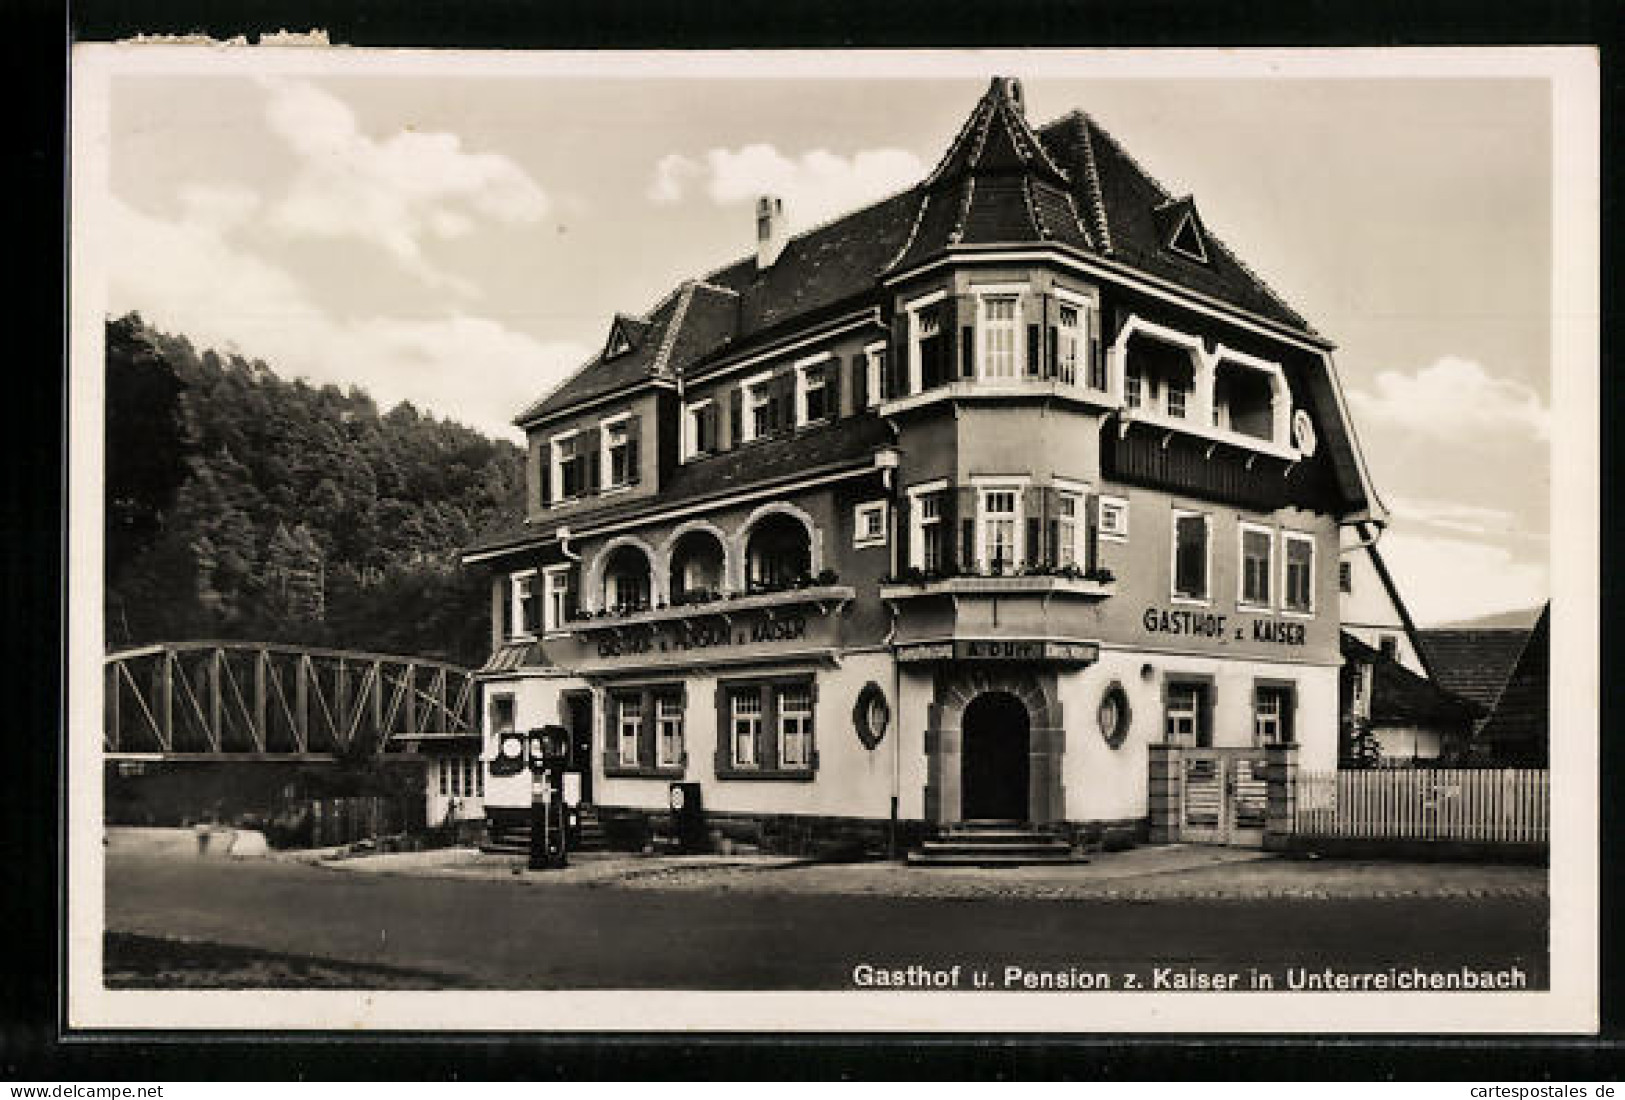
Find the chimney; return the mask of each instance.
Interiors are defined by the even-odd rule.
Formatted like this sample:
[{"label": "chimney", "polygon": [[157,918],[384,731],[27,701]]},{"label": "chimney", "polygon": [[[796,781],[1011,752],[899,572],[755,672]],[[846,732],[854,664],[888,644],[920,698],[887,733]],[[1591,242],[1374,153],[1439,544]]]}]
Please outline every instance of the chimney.
[{"label": "chimney", "polygon": [[765,195],[758,198],[757,208],[758,270],[765,270],[776,262],[786,243],[786,230],[782,198]]}]

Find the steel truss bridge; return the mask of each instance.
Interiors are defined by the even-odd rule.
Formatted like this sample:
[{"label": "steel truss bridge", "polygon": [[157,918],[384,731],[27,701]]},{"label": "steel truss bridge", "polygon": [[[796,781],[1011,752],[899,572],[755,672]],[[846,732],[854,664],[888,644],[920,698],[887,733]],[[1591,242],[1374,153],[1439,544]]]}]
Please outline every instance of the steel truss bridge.
[{"label": "steel truss bridge", "polygon": [[415,752],[424,743],[479,735],[477,683],[472,671],[430,659],[250,642],[199,641],[159,644],[112,653],[105,658],[104,755],[111,760],[320,760]]}]

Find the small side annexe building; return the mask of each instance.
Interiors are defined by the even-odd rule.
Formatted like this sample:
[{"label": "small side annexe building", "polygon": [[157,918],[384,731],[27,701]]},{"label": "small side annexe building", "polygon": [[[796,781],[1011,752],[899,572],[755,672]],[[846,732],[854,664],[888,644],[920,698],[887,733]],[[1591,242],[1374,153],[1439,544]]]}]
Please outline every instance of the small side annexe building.
[{"label": "small side annexe building", "polygon": [[[778,827],[882,830],[896,820],[913,835],[971,819],[1013,820],[1077,837],[1111,826],[1145,829],[1151,744],[1196,748],[1298,743],[1302,767],[1335,768],[1339,738],[1339,528],[1385,521],[1358,450],[1326,342],[1206,229],[1192,199],[1170,196],[1091,117],[1076,111],[1035,130],[1015,80],[995,79],[930,177],[910,189],[792,238],[776,199],[758,204],[756,254],[677,288],[645,315],[614,317],[602,353],[516,418],[529,437],[527,517],[482,539],[464,557],[492,572],[493,657],[484,669],[488,765],[501,731],[560,723],[574,731],[582,800],[622,817],[663,813],[671,781],[698,782],[707,813]],[[529,806],[527,776],[489,774],[486,807],[495,827]]]}]

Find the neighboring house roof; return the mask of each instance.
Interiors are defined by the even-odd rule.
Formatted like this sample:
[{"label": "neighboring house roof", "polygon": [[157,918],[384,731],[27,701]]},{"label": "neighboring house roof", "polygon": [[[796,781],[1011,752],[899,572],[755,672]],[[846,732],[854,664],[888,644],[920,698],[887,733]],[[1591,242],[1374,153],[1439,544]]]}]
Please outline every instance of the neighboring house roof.
[{"label": "neighboring house roof", "polygon": [[610,343],[552,392],[534,402],[514,421],[520,426],[632,384],[698,364],[721,349],[733,349],[766,339],[793,322],[801,324],[877,290],[881,278],[919,266],[960,246],[1055,243],[1106,256],[1312,336],[1307,323],[1216,238],[1202,230],[1207,261],[1191,259],[1170,248],[1169,237],[1195,209],[1190,197],[1176,198],[1146,172],[1089,116],[1077,111],[1035,130],[1026,122],[1015,82],[1000,77],[991,84],[932,175],[914,187],[791,238],[773,264],[762,270],[752,254],[671,292],[642,318],[616,317],[632,349],[612,356]]},{"label": "neighboring house roof", "polygon": [[1549,636],[1550,606],[1548,602],[1532,629],[1502,692],[1493,712],[1478,732],[1478,740],[1499,744],[1518,743],[1547,744],[1549,736],[1550,643]]},{"label": "neighboring house roof", "polygon": [[1421,641],[1419,632],[1375,542],[1364,547],[1411,644],[1418,657],[1427,678],[1437,680],[1437,672],[1426,649]]},{"label": "neighboring house roof", "polygon": [[1531,634],[1529,630],[1505,628],[1489,629],[1424,629],[1419,632],[1424,649],[1435,671],[1434,678],[1442,686],[1477,703],[1486,714],[1493,711]]},{"label": "neighboring house roof", "polygon": [[1374,724],[1420,725],[1447,724],[1465,727],[1484,712],[1475,704],[1419,675],[1345,631],[1341,633],[1341,649],[1345,660],[1373,666],[1371,694],[1368,706],[1369,717]]},{"label": "neighboring house roof", "polygon": [[[820,473],[871,462],[874,450],[892,440],[891,428],[882,420],[874,417],[852,417],[682,464],[674,469],[657,498],[632,499],[612,507],[596,509],[582,517],[576,533],[585,533],[629,517],[655,513],[677,504],[735,495],[741,488],[759,486],[780,479],[817,477]],[[463,551],[465,555],[505,550],[535,541],[540,531],[536,525],[510,521],[487,530]]]}]

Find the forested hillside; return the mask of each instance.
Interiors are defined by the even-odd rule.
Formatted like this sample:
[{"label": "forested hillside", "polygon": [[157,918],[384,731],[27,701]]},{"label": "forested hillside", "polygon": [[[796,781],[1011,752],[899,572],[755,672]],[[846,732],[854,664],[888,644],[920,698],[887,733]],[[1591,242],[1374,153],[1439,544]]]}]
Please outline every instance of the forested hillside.
[{"label": "forested hillside", "polygon": [[254,639],[429,656],[477,665],[488,651],[489,590],[476,571],[459,569],[456,554],[479,530],[520,508],[523,472],[520,449],[402,403],[382,414],[367,393],[280,379],[266,363],[195,348],[183,337],[157,332],[133,314],[107,322],[106,637],[110,650],[159,640]]}]

